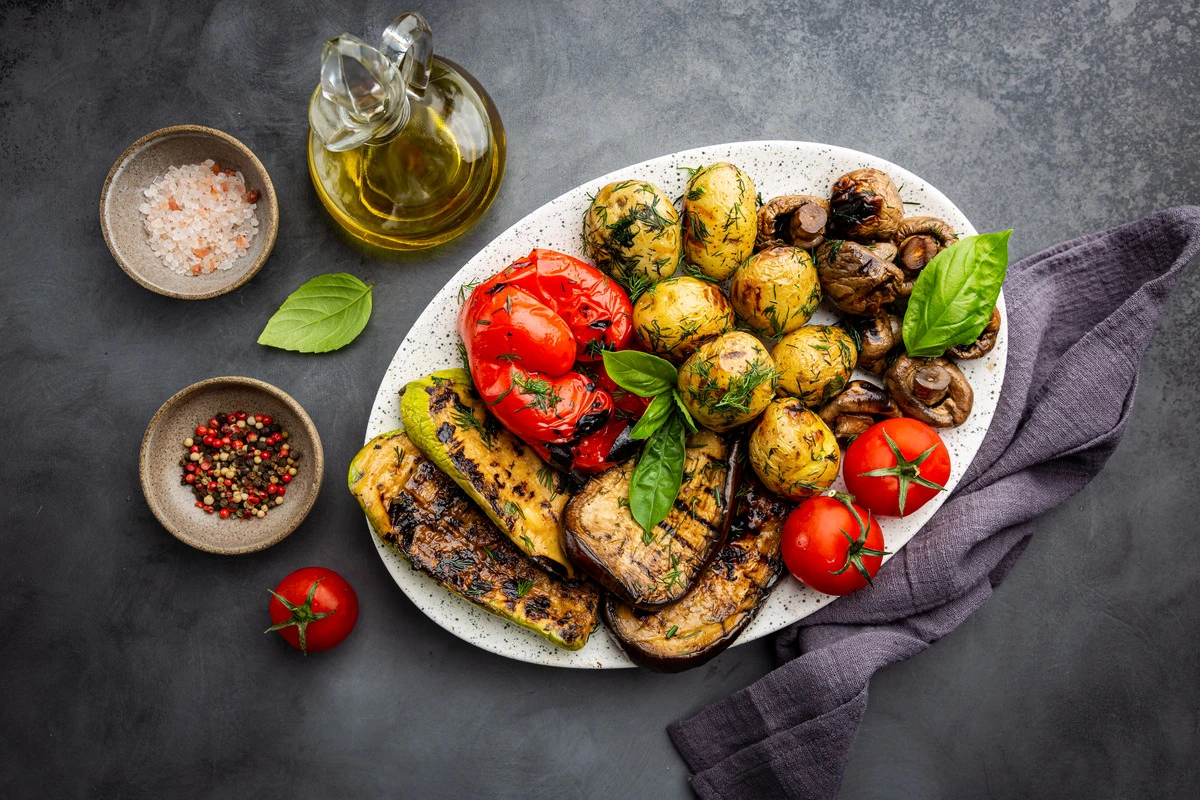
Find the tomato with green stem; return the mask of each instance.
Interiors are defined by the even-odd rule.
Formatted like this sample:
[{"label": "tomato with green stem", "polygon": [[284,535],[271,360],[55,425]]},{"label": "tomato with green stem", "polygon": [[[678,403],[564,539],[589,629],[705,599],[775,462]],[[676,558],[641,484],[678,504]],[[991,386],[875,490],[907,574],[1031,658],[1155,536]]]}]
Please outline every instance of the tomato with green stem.
[{"label": "tomato with green stem", "polygon": [[843,475],[849,491],[859,504],[879,516],[904,516],[917,510],[944,489],[950,474],[950,458],[948,450],[938,433],[926,423],[910,418],[896,418],[882,421],[872,426],[854,440],[846,450],[843,466]]},{"label": "tomato with green stem", "polygon": [[286,576],[271,593],[269,612],[272,625],[266,632],[277,631],[289,644],[305,653],[331,649],[344,641],[356,625],[359,609],[357,594],[351,585],[335,571],[321,567],[307,567],[295,571]]},{"label": "tomato with green stem", "polygon": [[870,584],[880,568],[885,551],[882,530],[872,514],[854,504],[850,496],[832,492],[807,499],[794,509],[785,522],[781,542],[783,559],[790,572],[805,585],[825,594],[844,595],[854,592]]}]

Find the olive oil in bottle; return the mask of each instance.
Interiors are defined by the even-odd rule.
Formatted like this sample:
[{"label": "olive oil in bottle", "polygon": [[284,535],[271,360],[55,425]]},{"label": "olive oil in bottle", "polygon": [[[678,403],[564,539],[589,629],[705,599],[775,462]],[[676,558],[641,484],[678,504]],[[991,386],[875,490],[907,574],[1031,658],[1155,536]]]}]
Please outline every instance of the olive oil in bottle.
[{"label": "olive oil in bottle", "polygon": [[411,13],[400,16],[385,32],[381,51],[346,33],[326,43],[322,53],[322,79],[309,104],[308,168],[318,195],[335,220],[351,235],[374,246],[397,250],[420,249],[447,242],[474,224],[486,211],[499,189],[505,165],[505,142],[502,122],[488,94],[466,71],[452,62],[433,55],[429,27],[419,15]]}]

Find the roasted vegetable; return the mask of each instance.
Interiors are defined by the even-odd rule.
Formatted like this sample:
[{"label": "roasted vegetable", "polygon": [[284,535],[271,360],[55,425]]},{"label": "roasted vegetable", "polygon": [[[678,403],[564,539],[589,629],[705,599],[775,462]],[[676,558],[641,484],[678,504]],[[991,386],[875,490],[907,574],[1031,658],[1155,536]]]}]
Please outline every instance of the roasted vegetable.
[{"label": "roasted vegetable", "polygon": [[636,461],[632,459],[594,477],[568,503],[565,519],[567,550],[574,563],[623,601],[647,609],[674,602],[687,593],[698,574],[724,541],[730,524],[732,499],[738,488],[741,475],[740,440],[730,441],[712,432],[703,430],[688,437],[683,481],[677,498],[665,521],[645,532],[629,513],[629,485]]},{"label": "roasted vegetable", "polygon": [[647,182],[630,180],[606,185],[596,195],[584,216],[582,238],[589,256],[603,269],[634,294],[651,283],[674,274],[681,258],[682,246],[679,215],[671,201],[656,185]]},{"label": "roasted vegetable", "polygon": [[872,249],[851,241],[834,240],[823,243],[816,251],[816,264],[822,290],[832,303],[846,313],[872,317],[885,306],[912,292],[912,285],[901,268],[890,261],[879,257]]},{"label": "roasted vegetable", "polygon": [[492,613],[538,632],[557,645],[574,651],[584,646],[597,621],[600,588],[585,579],[565,579],[544,571],[527,559],[458,487],[429,461],[402,431],[378,435],[353,458],[347,482],[380,539],[413,566],[449,590]]},{"label": "roasted vegetable", "polygon": [[904,214],[904,207],[896,185],[886,173],[870,168],[864,168],[849,172],[836,180],[831,188],[830,210],[832,224],[836,231],[849,238],[860,240],[889,240],[896,234]]},{"label": "roasted vegetable", "polygon": [[973,405],[973,391],[967,378],[955,364],[944,357],[930,358],[912,358],[902,351],[886,374],[886,387],[904,416],[917,419],[935,428],[946,428],[961,425],[970,415]]},{"label": "roasted vegetable", "polygon": [[684,404],[697,422],[715,431],[725,431],[748,422],[760,414],[773,397],[779,373],[764,346],[751,334],[739,331],[726,334],[700,347],[678,371],[678,389]]},{"label": "roasted vegetable", "polygon": [[753,252],[757,229],[757,199],[755,186],[750,177],[736,166],[725,162],[718,162],[699,169],[690,176],[684,198],[682,226],[684,260],[715,280],[725,280]]},{"label": "roasted vegetable", "polygon": [[662,280],[645,291],[633,305],[633,322],[635,335],[645,349],[677,363],[686,359],[702,344],[734,329],[735,321],[732,307],[719,287],[711,282],[688,276],[677,276]]},{"label": "roasted vegetable", "polygon": [[867,381],[853,380],[842,392],[820,408],[818,414],[834,433],[839,443],[847,444],[880,420],[901,417],[901,412],[886,390]]},{"label": "roasted vegetable", "polygon": [[809,253],[797,247],[773,247],[754,254],[735,271],[730,286],[730,300],[739,317],[752,329],[761,335],[777,337],[790,332],[805,324],[819,305],[822,295],[816,268]]},{"label": "roasted vegetable", "polygon": [[768,492],[753,478],[747,477],[746,485],[739,493],[728,542],[699,577],[693,589],[678,602],[654,611],[643,611],[609,596],[603,604],[604,621],[619,644],[635,664],[663,672],[677,672],[703,665],[730,646],[755,617],[784,569],[780,551],[780,534],[791,504]]},{"label": "roasted vegetable", "polygon": [[544,567],[574,577],[575,571],[565,552],[562,537],[562,513],[568,499],[562,474],[550,468],[529,446],[494,420],[462,369],[448,369],[409,383],[402,394],[401,413],[405,429],[414,444],[435,464],[456,482],[521,550]]},{"label": "roasted vegetable", "polygon": [[826,199],[803,195],[787,195],[771,199],[758,210],[758,232],[756,247],[762,249],[783,245],[792,245],[808,249],[814,248],[823,242],[829,218],[829,203]]},{"label": "roasted vegetable", "polygon": [[946,350],[945,355],[954,359],[967,360],[981,358],[991,352],[996,343],[1001,325],[1001,319],[998,307],[993,309],[992,315],[988,323],[976,341],[969,344],[950,347]]},{"label": "roasted vegetable", "polygon": [[822,419],[796,399],[788,397],[774,400],[763,414],[749,439],[749,461],[755,472],[768,489],[789,499],[800,500],[828,489],[837,476],[840,460],[840,451],[833,433]]},{"label": "roasted vegetable", "polygon": [[772,351],[772,358],[781,373],[777,387],[787,394],[798,398],[808,407],[817,408],[839,393],[846,385],[856,365],[857,353],[853,337],[841,327],[812,325],[802,327],[782,338]]}]

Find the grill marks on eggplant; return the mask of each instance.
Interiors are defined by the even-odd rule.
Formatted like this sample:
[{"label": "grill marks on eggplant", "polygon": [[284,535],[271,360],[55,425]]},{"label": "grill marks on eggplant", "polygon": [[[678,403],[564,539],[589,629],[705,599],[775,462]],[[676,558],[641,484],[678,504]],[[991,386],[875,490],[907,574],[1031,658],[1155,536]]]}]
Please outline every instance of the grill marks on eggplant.
[{"label": "grill marks on eggplant", "polygon": [[752,475],[736,503],[737,509],[727,543],[698,578],[692,591],[676,603],[654,611],[644,611],[611,597],[606,599],[603,611],[605,622],[620,645],[636,664],[661,671],[676,672],[695,667],[707,662],[728,647],[754,618],[784,569],[780,548],[782,528],[792,504],[768,492]]},{"label": "grill marks on eggplant", "polygon": [[414,444],[455,481],[510,538],[518,548],[545,568],[573,577],[575,570],[565,554],[562,526],[563,510],[567,501],[565,475],[547,467],[532,449],[496,421],[463,370],[443,370],[406,385],[400,405],[405,427]]},{"label": "grill marks on eggplant", "polygon": [[645,537],[642,528],[633,520],[628,507],[629,485],[635,464],[633,459],[593,477],[566,507],[565,524],[568,556],[582,569],[625,602],[648,609],[670,603],[683,596],[721,544],[730,525],[729,498],[736,492],[741,473],[740,440],[730,440],[704,429],[689,437],[682,488],[669,516]]},{"label": "grill marks on eggplant", "polygon": [[566,579],[545,571],[523,555],[446,474],[440,471],[402,433],[384,434],[381,448],[369,445],[356,457],[351,469],[351,489],[368,515],[378,536],[417,570],[484,609],[537,631],[558,645],[568,649],[581,649],[598,622],[599,588],[583,579]]}]

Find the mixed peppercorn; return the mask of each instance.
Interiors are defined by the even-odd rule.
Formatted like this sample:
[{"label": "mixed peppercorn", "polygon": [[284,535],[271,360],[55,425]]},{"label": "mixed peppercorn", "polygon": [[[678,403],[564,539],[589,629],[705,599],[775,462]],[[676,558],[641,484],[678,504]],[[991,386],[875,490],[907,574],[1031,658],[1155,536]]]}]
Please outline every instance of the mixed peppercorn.
[{"label": "mixed peppercorn", "polygon": [[222,518],[248,519],[265,517],[270,509],[283,504],[287,488],[298,472],[299,453],[291,449],[287,441],[289,435],[271,416],[238,411],[229,414],[219,413],[195,428],[195,436],[186,438],[183,443],[186,450],[178,465],[182,468],[181,484],[190,486],[196,499],[195,506],[210,514],[217,513]]}]

